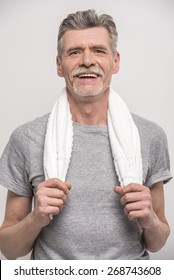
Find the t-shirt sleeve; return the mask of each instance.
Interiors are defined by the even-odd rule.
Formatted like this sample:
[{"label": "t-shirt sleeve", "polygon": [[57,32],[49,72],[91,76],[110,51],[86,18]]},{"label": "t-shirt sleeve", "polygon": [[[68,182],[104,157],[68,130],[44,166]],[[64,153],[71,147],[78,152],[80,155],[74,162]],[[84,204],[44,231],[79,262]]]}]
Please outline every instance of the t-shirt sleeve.
[{"label": "t-shirt sleeve", "polygon": [[145,184],[150,187],[151,186],[156,183],[162,181],[165,185],[165,183],[169,182],[172,177],[171,173],[170,172],[170,161],[169,157],[168,144],[166,135],[164,131],[161,127],[157,125],[155,130],[152,134],[153,136],[151,140],[151,143],[149,153],[149,163],[148,174],[147,179]]},{"label": "t-shirt sleeve", "polygon": [[0,184],[4,187],[13,192],[19,195],[23,196],[32,197],[33,193],[32,189],[29,183],[29,144],[27,131],[27,127],[23,125],[15,130],[12,134],[9,140],[0,160]]}]

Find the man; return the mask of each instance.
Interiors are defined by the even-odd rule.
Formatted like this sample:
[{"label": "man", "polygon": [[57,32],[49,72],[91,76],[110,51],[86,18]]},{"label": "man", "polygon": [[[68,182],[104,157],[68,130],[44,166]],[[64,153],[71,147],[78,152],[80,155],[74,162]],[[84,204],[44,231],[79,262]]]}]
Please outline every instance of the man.
[{"label": "man", "polygon": [[[0,183],[8,189],[7,203],[4,221],[0,230],[0,247],[4,255],[9,259],[15,259],[32,251],[31,259],[149,259],[148,251],[155,252],[165,245],[170,230],[164,212],[164,199],[163,184],[171,179],[166,137],[162,129],[157,125],[134,115],[130,115],[124,105],[117,99],[120,106],[120,123],[116,108],[117,102],[112,102],[117,95],[111,91],[110,85],[112,74],[118,73],[120,57],[116,49],[117,43],[117,33],[115,24],[112,18],[105,14],[98,16],[94,10],[88,10],[69,15],[62,23],[59,30],[58,43],[57,74],[65,79],[66,88],[61,94],[55,107],[49,116],[47,115],[24,125],[15,130],[10,139],[0,161]],[[129,130],[137,140],[134,152],[132,146],[127,148],[122,135],[129,135]],[[133,165],[128,155],[125,162],[122,162],[122,150],[127,150],[136,155]],[[138,163],[137,171],[138,179],[133,174]],[[122,175],[126,169],[127,175],[122,181]],[[122,117],[125,111],[125,119],[122,126]],[[127,145],[133,141],[128,137]],[[123,145],[121,140],[115,145],[117,139],[123,139]],[[32,199],[34,195],[34,206],[32,210]]]}]

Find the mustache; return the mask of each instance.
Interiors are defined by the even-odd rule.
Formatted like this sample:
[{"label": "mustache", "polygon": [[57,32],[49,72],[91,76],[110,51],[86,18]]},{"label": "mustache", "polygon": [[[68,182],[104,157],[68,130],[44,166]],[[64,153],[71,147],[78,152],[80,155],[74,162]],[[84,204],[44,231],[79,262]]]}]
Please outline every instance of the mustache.
[{"label": "mustache", "polygon": [[74,70],[72,73],[73,76],[78,76],[84,74],[94,74],[99,76],[103,76],[103,71],[100,69],[96,67],[88,67],[90,68],[81,67],[81,68]]}]

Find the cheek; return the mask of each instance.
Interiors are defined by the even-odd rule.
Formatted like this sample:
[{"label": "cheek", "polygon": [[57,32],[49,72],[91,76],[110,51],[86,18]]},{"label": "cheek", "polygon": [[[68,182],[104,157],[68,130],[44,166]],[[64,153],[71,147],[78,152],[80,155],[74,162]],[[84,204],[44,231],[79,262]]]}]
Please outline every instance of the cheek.
[{"label": "cheek", "polygon": [[72,70],[68,69],[70,70],[64,69],[63,70],[63,76],[62,76],[65,80],[66,84],[70,84],[69,85],[73,83],[73,79]]},{"label": "cheek", "polygon": [[109,66],[106,70],[105,68],[105,79],[107,80],[111,80],[111,79],[113,73],[111,65],[110,68]]},{"label": "cheek", "polygon": [[103,71],[105,75],[106,77],[107,75],[107,77],[112,75],[114,71],[115,63],[114,65],[113,60],[109,59],[111,60],[108,60],[102,61],[102,63],[99,62],[98,64],[99,66]]},{"label": "cheek", "polygon": [[66,65],[63,65],[62,70],[63,76],[68,78],[71,79],[72,79],[74,69],[75,70],[76,69],[75,66],[71,65],[67,64],[69,65],[64,64]]}]

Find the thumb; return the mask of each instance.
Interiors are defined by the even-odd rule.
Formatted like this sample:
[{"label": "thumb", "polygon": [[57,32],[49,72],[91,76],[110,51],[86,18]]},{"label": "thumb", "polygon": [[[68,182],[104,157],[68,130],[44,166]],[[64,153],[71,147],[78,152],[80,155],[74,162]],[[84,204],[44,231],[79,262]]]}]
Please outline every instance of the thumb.
[{"label": "thumb", "polygon": [[68,182],[65,182],[69,190],[71,189],[72,185],[71,183],[67,181]]},{"label": "thumb", "polygon": [[115,193],[116,193],[121,196],[122,194],[122,187],[120,186],[115,186],[114,189]]}]

